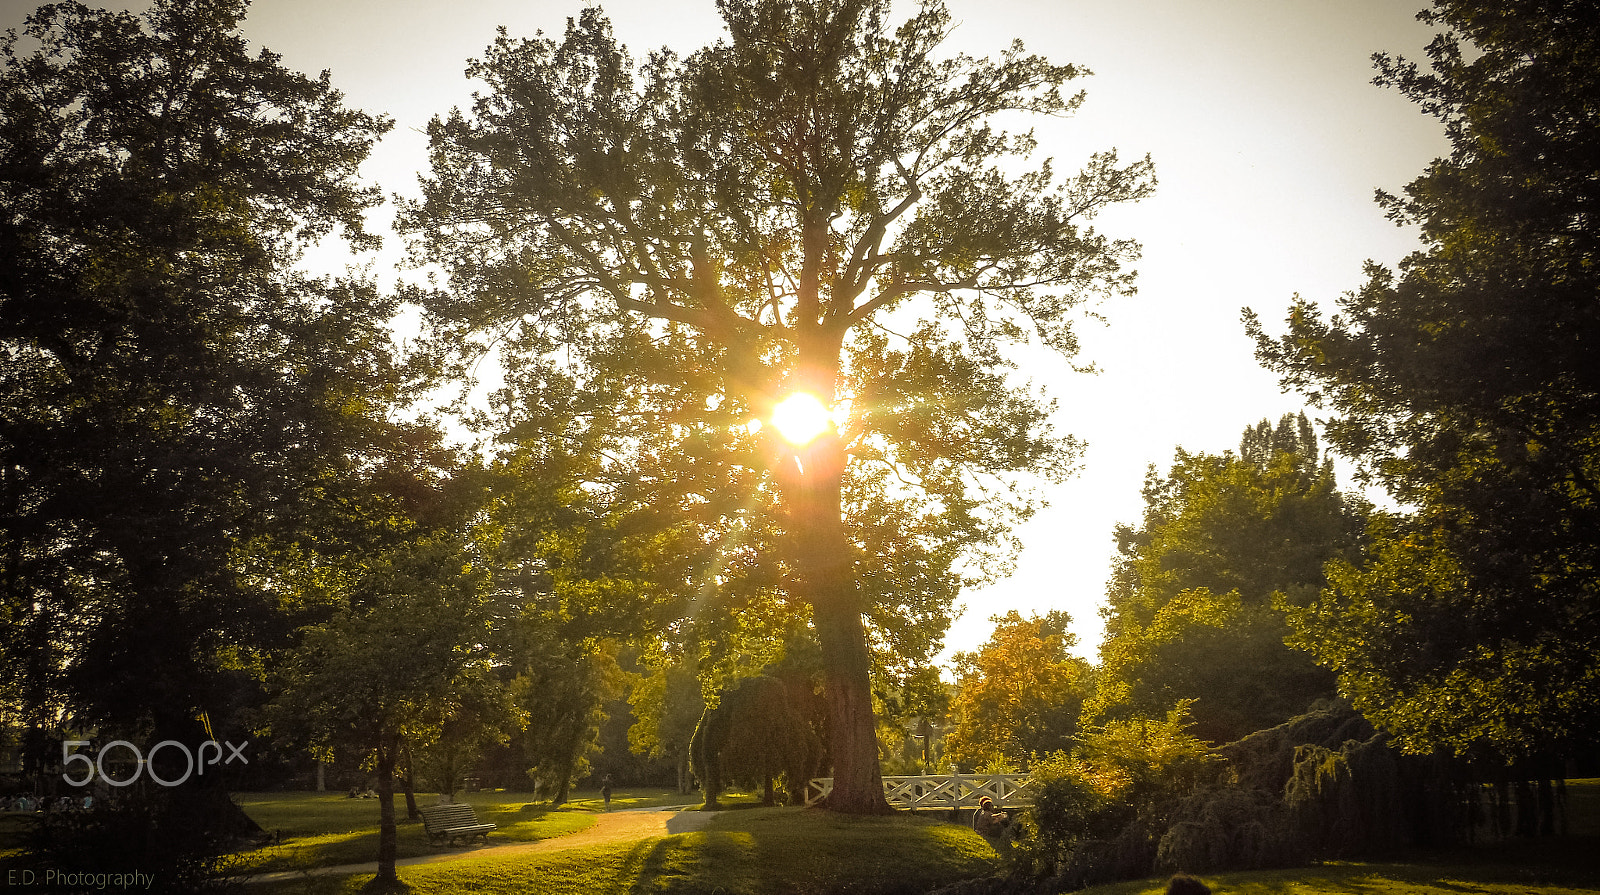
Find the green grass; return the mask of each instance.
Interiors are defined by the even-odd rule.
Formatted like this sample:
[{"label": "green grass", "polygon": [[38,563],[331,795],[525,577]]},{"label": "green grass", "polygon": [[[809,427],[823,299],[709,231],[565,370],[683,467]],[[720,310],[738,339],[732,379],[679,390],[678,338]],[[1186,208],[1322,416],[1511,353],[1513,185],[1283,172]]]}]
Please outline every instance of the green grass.
[{"label": "green grass", "polygon": [[[704,893],[731,895],[810,895],[895,892],[920,893],[955,880],[988,874],[999,860],[991,847],[967,827],[904,814],[888,817],[851,818],[797,808],[762,808],[721,813],[705,831],[649,839],[640,842],[498,859],[489,858],[400,868],[399,875],[419,895],[451,895],[457,893],[569,895],[624,892],[630,895],[686,895]],[[354,893],[372,877],[368,874],[340,879],[311,879],[259,887],[260,895],[285,895],[297,892]]]},{"label": "green grass", "polygon": [[[341,793],[241,793],[234,796],[246,813],[269,833],[282,834],[279,844],[239,853],[239,871],[265,872],[373,861],[378,848],[379,802],[374,799],[350,799]],[[533,803],[529,794],[497,791],[457,795],[457,800],[472,805],[479,819],[499,826],[492,836],[497,843],[538,840],[575,832],[591,826],[601,806],[600,799],[578,799],[556,809],[547,803]],[[403,858],[448,852],[461,849],[429,844],[421,821],[407,820],[403,796],[396,796],[397,856]],[[436,794],[418,794],[419,808],[437,803]],[[647,802],[653,795],[639,796]]]},{"label": "green grass", "polygon": [[[754,808],[718,814],[704,831],[619,844],[498,858],[486,857],[401,868],[399,874],[417,895],[617,893],[637,895],[920,895],[945,883],[992,872],[1000,861],[990,846],[965,827],[905,814],[875,818],[854,818],[807,810]],[[1568,781],[1570,835],[1466,850],[1414,854],[1388,862],[1334,862],[1296,869],[1203,875],[1218,895],[1600,895],[1600,780]],[[286,845],[251,853],[259,870],[372,861],[376,852],[377,803],[331,794],[239,795],[240,802],[266,829],[285,829]],[[482,817],[500,825],[497,842],[531,841],[588,827],[601,807],[597,793],[584,791],[560,809],[529,803],[527,794],[499,792],[462,795]],[[249,887],[252,895],[346,895],[360,890],[371,874],[343,877],[314,877]],[[613,795],[612,809],[684,804],[687,800],[665,790],[622,790]],[[1085,889],[1083,895],[1161,895],[1165,879],[1149,879]],[[401,856],[458,850],[426,847],[420,823],[401,824]],[[737,808],[753,804],[755,796],[743,793],[728,800]]]},{"label": "green grass", "polygon": [[33,817],[10,812],[2,812],[0,816],[0,860],[10,859],[19,855],[26,846],[36,822]]},{"label": "green grass", "polygon": [[[240,852],[237,865],[238,872],[271,872],[374,861],[378,846],[379,803],[374,799],[351,799],[342,793],[236,793],[235,798],[248,815],[270,834],[282,832],[280,844]],[[556,809],[547,802],[533,802],[533,795],[502,790],[457,794],[456,800],[472,805],[480,820],[499,826],[491,835],[491,845],[540,840],[576,832],[594,824],[595,815],[605,809],[598,789],[572,791],[568,802]],[[453,847],[429,845],[421,820],[407,821],[403,797],[397,794],[397,858],[407,858],[461,850]],[[630,788],[614,790],[610,810],[697,804],[697,799],[666,788]],[[734,793],[723,800],[735,807],[757,803],[760,797],[750,793]],[[437,803],[437,794],[417,794],[419,808]]]}]

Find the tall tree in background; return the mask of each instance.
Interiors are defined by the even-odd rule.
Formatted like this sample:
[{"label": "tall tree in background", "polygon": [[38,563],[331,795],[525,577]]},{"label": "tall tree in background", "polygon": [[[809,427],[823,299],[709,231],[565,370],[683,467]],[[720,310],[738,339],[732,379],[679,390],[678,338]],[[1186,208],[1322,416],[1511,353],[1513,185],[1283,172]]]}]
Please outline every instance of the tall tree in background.
[{"label": "tall tree in background", "polygon": [[555,806],[567,803],[572,783],[590,774],[589,756],[597,751],[601,725],[606,721],[605,704],[626,694],[628,679],[617,663],[617,643],[610,641],[563,641],[534,620],[522,625],[516,655],[517,686],[528,721],[526,728],[512,738],[512,747],[520,750],[529,767],[528,773]]},{"label": "tall tree in background", "polygon": [[373,443],[394,435],[382,412],[404,392],[385,324],[394,307],[365,283],[305,279],[290,270],[302,247],[338,228],[358,246],[371,245],[360,217],[380,196],[355,184],[355,171],[389,122],[347,109],[329,82],[289,72],[266,50],[251,56],[238,32],[244,0],[158,0],[142,18],[63,2],[43,7],[29,19],[25,35],[5,38],[0,85],[0,452],[0,646],[10,693],[40,725],[68,710],[81,720],[127,730],[147,726],[190,743],[197,713],[227,703],[227,667],[242,668],[261,644],[286,638],[292,628],[265,577],[249,574],[246,547],[260,539],[311,543],[301,525],[341,504],[346,476]]},{"label": "tall tree in background", "polygon": [[957,691],[950,705],[955,724],[945,738],[945,757],[971,772],[1003,767],[1025,769],[1032,758],[1070,749],[1077,743],[1078,723],[1084,699],[1090,690],[1092,669],[1088,662],[1069,654],[1076,637],[1069,632],[1070,616],[1061,610],[1024,619],[1015,611],[991,619],[997,624],[989,640],[975,652],[956,655]]},{"label": "tall tree in background", "polygon": [[1298,629],[1365,713],[1413,750],[1487,751],[1509,759],[1561,751],[1600,735],[1600,485],[1600,227],[1600,23],[1588,2],[1439,2],[1420,18],[1444,30],[1428,48],[1429,69],[1380,54],[1378,83],[1397,88],[1443,122],[1453,149],[1397,195],[1378,196],[1395,222],[1420,226],[1424,247],[1393,270],[1373,265],[1362,289],[1341,299],[1338,314],[1327,320],[1307,301],[1294,304],[1284,336],[1272,339],[1250,318],[1262,362],[1335,414],[1326,427],[1330,441],[1415,512],[1407,521],[1385,525],[1365,569],[1343,568],[1322,600],[1299,618]]},{"label": "tall tree in background", "polygon": [[[1071,311],[1089,298],[1131,290],[1132,243],[1105,239],[1086,224],[1106,204],[1144,197],[1153,185],[1148,162],[1120,167],[1113,153],[1096,155],[1082,174],[1057,187],[1049,165],[1015,174],[1034,141],[990,126],[1000,113],[1067,114],[1082,100],[1061,91],[1081,70],[1008,49],[999,61],[933,57],[951,22],[936,2],[890,32],[885,0],[723,0],[728,38],[685,59],[655,53],[636,77],[599,10],[585,10],[561,40],[499,38],[468,72],[489,85],[468,114],[457,112],[430,125],[434,167],[422,200],[401,214],[419,262],[438,262],[451,274],[451,291],[424,297],[437,337],[463,348],[507,347],[510,364],[556,357],[613,399],[591,411],[612,426],[604,443],[618,463],[660,468],[662,458],[694,457],[685,467],[738,488],[680,495],[673,511],[717,512],[706,543],[740,553],[744,531],[777,531],[782,537],[764,559],[770,583],[810,609],[828,672],[835,810],[887,811],[880,788],[864,616],[925,621],[938,634],[907,637],[907,647],[937,645],[959,579],[957,561],[1005,551],[1008,528],[1034,506],[1011,473],[1065,474],[1077,445],[1049,434],[1046,401],[1007,379],[1006,347],[1034,339],[1071,357],[1076,351]],[[792,392],[807,392],[851,419],[798,448],[743,429]],[[857,566],[871,531],[904,533],[871,561],[913,572],[902,589],[861,585]],[[722,580],[714,562],[704,570],[708,589]]]},{"label": "tall tree in background", "polygon": [[1186,700],[1197,736],[1215,743],[1228,742],[1301,713],[1316,699],[1334,695],[1332,675],[1316,666],[1310,654],[1288,648],[1284,608],[1311,601],[1325,582],[1323,565],[1332,559],[1357,555],[1366,513],[1366,505],[1337,491],[1331,462],[1322,460],[1314,431],[1303,413],[1245,429],[1238,454],[1179,454],[1167,476],[1147,473],[1143,524],[1117,527],[1118,551],[1104,611],[1107,626],[1097,690],[1089,705],[1089,718],[1100,722],[1132,716],[1161,717]]},{"label": "tall tree in background", "polygon": [[677,664],[664,662],[649,670],[629,692],[628,698],[636,720],[627,733],[630,748],[636,753],[655,758],[668,758],[674,763],[678,794],[690,793],[690,744],[695,727],[705,707],[700,684],[693,670]]}]

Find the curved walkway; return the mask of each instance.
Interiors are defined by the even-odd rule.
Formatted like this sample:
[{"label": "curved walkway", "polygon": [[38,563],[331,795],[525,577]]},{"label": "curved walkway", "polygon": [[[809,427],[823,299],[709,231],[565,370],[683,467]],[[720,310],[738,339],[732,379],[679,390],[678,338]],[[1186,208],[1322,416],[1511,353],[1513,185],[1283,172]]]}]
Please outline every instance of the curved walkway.
[{"label": "curved walkway", "polygon": [[[643,839],[700,830],[719,812],[687,810],[695,806],[671,806],[654,808],[624,809],[598,814],[595,824],[581,831],[541,840],[493,845],[470,846],[454,851],[430,855],[398,859],[396,867],[469,859],[508,857],[529,853],[555,851]],[[308,876],[377,873],[378,863],[368,862],[262,874],[250,878],[249,882],[272,882],[302,878]]]}]

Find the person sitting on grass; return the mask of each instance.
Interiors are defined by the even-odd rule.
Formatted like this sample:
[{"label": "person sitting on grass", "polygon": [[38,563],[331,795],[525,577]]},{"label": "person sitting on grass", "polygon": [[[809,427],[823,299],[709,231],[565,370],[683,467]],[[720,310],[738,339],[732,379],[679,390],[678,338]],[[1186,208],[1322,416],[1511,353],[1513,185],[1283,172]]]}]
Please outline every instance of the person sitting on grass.
[{"label": "person sitting on grass", "polygon": [[1212,895],[1210,888],[1199,880],[1185,873],[1179,872],[1169,880],[1166,890],[1166,895]]},{"label": "person sitting on grass", "polygon": [[1001,834],[1010,822],[1010,818],[1007,812],[997,810],[995,805],[990,797],[985,796],[980,801],[978,810],[975,812],[973,822],[974,830],[985,836],[996,836]]}]

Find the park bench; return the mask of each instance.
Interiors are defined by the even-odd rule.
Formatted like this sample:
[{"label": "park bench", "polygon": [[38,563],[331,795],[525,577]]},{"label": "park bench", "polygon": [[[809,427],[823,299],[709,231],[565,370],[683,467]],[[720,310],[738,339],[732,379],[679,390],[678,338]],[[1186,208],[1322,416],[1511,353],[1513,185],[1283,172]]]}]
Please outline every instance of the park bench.
[{"label": "park bench", "polygon": [[479,822],[471,805],[459,803],[421,808],[425,829],[431,845],[448,841],[453,846],[458,838],[470,842],[474,836],[481,837],[487,844],[487,833],[496,829],[496,824]]}]

